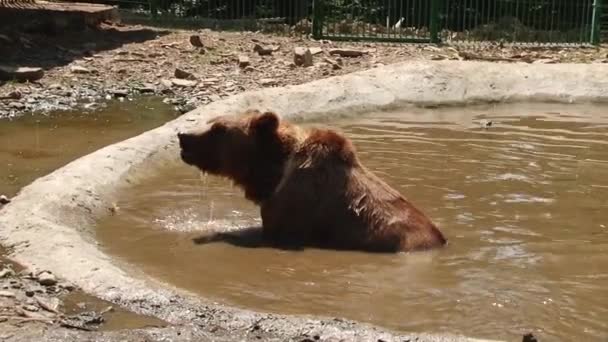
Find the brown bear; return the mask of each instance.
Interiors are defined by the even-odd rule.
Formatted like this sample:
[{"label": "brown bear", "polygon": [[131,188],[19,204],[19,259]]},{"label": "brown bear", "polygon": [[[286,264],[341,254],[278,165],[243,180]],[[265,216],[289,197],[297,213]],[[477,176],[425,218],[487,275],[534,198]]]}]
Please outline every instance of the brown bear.
[{"label": "brown bear", "polygon": [[447,241],[430,219],[396,191],[362,165],[350,140],[335,131],[324,129],[304,129],[281,120],[275,113],[252,110],[235,117],[219,117],[209,121],[210,127],[201,132],[178,133],[182,161],[197,167],[204,172],[229,178],[244,190],[246,198],[261,206],[262,230],[264,238],[273,243],[344,250],[356,250],[374,252],[392,252],[424,250],[445,245]]}]

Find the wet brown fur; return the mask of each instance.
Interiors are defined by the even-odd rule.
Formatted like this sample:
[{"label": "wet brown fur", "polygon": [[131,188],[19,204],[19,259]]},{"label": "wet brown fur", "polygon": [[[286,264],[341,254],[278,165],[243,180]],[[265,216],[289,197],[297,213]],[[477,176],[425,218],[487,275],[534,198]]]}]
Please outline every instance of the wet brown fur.
[{"label": "wet brown fur", "polygon": [[186,163],[194,165],[207,172],[229,178],[244,189],[246,198],[260,205],[264,236],[271,241],[285,244],[380,252],[392,252],[422,250],[438,247],[446,244],[446,239],[429,218],[395,190],[362,165],[350,140],[335,131],[324,129],[314,129],[307,131],[280,120],[276,114],[268,112],[249,111],[240,117],[221,117],[210,121],[211,128],[201,133],[180,135],[182,157]]}]

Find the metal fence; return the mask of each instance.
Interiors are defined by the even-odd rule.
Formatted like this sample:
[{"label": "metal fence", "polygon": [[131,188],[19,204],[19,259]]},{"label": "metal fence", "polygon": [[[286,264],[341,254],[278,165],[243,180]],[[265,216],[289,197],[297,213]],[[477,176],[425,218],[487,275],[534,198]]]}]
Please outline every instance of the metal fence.
[{"label": "metal fence", "polygon": [[417,42],[437,42],[498,41],[524,43],[598,43],[601,18],[601,0],[315,0],[314,20],[315,24],[313,30],[317,38],[348,40],[365,40]]},{"label": "metal fence", "polygon": [[469,42],[494,41],[541,44],[599,44],[601,36],[601,29],[608,26],[608,16],[602,16],[602,2],[607,0],[78,0],[119,5],[124,21],[175,26],[206,27],[220,29],[237,29],[306,34],[312,33],[316,39],[415,42]]},{"label": "metal fence", "polygon": [[164,26],[246,30],[260,30],[291,33],[298,32],[303,34],[310,33],[312,26],[311,17],[313,0],[77,0],[81,2],[90,2],[110,4],[118,6],[121,17],[125,22]]}]

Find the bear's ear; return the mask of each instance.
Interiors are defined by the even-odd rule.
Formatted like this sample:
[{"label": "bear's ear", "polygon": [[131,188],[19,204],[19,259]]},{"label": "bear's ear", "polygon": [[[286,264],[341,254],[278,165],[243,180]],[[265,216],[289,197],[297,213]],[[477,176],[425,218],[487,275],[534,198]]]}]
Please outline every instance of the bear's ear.
[{"label": "bear's ear", "polygon": [[273,112],[265,112],[259,116],[254,119],[251,123],[252,129],[255,135],[266,135],[274,133],[278,130],[280,120],[277,114]]}]

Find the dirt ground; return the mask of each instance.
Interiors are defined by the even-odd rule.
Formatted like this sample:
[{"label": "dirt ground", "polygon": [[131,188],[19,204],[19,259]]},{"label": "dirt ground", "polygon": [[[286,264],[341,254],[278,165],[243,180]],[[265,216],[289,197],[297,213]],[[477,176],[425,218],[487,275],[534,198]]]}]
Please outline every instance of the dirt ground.
[{"label": "dirt ground", "polygon": [[[0,118],[13,117],[29,112],[47,112],[81,107],[92,110],[111,100],[127,100],[140,94],[160,95],[178,111],[183,112],[237,93],[261,88],[300,84],[313,80],[343,74],[407,60],[485,60],[500,63],[608,63],[608,47],[589,48],[533,47],[504,46],[500,44],[441,46],[421,44],[352,43],[343,42],[315,41],[299,34],[285,35],[272,35],[255,32],[232,32],[167,30],[138,26],[104,25],[98,29],[52,36],[17,32],[0,32],[0,53],[3,57],[2,65],[13,67],[41,67],[45,76],[32,82],[0,81]],[[308,48],[312,56],[311,62],[305,57],[295,61],[295,48]]]}]

